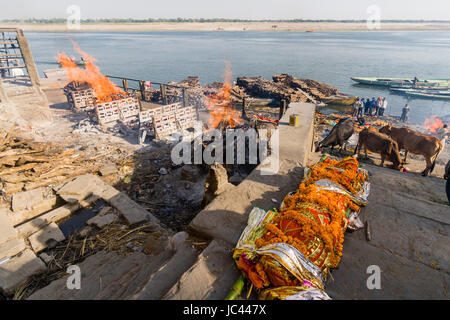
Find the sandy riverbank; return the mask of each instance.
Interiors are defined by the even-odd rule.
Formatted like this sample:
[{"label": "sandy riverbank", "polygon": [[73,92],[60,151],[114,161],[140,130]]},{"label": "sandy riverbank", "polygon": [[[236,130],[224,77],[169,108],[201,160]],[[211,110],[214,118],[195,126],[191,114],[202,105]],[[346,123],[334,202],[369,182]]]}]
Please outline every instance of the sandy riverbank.
[{"label": "sandy riverbank", "polygon": [[[318,31],[368,31],[366,23],[354,22],[349,23],[337,22],[305,22],[301,23],[287,22],[246,22],[248,23],[239,22],[227,23],[214,22],[212,23],[125,23],[106,24],[108,23],[94,24],[82,24],[80,30],[72,30],[67,28],[66,24],[46,24],[0,23],[0,27],[15,27],[20,28],[26,31],[121,31],[215,31],[219,30],[228,31],[307,31],[311,30]],[[407,22],[391,23],[393,22],[385,23],[382,22],[379,31],[410,30],[450,30],[450,22],[435,22],[413,23]]]}]

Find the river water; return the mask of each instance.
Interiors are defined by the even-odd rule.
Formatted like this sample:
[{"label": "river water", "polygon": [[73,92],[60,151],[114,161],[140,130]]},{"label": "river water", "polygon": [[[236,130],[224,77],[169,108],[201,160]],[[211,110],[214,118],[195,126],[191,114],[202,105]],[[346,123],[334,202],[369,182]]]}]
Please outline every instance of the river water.
[{"label": "river water", "polygon": [[410,121],[422,125],[425,119],[433,115],[450,117],[450,102],[421,99],[408,99],[404,96],[391,94],[388,89],[356,85],[349,77],[356,76],[442,78],[450,78],[450,35],[449,31],[340,32],[185,32],[77,32],[73,33],[55,32],[26,32],[40,75],[43,70],[57,67],[55,57],[59,51],[79,57],[74,50],[71,41],[72,39],[85,51],[97,59],[97,64],[104,74],[115,75],[158,82],[179,81],[190,75],[198,75],[203,83],[223,80],[225,60],[231,63],[234,78],[240,76],[260,76],[270,79],[273,74],[288,73],[297,77],[313,79],[331,84],[339,88],[341,92],[368,98],[383,96],[387,97],[388,105],[387,114],[400,115],[401,109],[406,102],[410,105]]}]

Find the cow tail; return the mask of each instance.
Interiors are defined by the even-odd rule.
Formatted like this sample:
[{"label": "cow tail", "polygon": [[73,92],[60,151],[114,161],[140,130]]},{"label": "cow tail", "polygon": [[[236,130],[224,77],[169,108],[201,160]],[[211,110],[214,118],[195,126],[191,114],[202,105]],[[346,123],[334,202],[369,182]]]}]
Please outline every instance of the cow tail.
[{"label": "cow tail", "polygon": [[432,173],[435,167],[437,158],[438,158],[439,154],[443,151],[444,147],[443,143],[441,142],[443,141],[440,141],[439,146],[439,148],[433,161],[430,169],[430,173]]}]

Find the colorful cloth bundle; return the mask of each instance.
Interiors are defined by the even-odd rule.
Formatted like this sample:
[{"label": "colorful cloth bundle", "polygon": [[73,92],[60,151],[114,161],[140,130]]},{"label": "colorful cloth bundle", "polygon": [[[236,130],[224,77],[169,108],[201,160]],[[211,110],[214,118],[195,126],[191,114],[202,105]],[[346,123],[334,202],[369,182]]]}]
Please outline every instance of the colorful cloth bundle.
[{"label": "colorful cloth bundle", "polygon": [[329,299],[324,290],[323,281],[331,269],[338,266],[342,254],[344,235],[347,228],[357,229],[363,225],[358,218],[359,207],[367,204],[366,200],[370,189],[367,172],[360,168],[356,159],[349,157],[340,161],[326,158],[307,169],[304,179],[296,192],[286,196],[279,210],[266,211],[255,207],[250,214],[247,227],[243,232],[234,251],[233,257],[246,278],[259,290],[262,299]]}]

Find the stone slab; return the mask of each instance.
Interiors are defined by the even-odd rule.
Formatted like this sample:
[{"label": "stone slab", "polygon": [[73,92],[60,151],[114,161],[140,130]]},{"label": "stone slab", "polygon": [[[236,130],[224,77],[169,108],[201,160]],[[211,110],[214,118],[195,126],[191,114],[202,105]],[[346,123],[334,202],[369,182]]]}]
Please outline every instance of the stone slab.
[{"label": "stone slab", "polygon": [[125,193],[119,192],[118,194],[108,199],[105,199],[110,205],[117,209],[120,213],[130,225],[135,225],[147,221],[159,223],[159,220],[141,206],[128,197]]},{"label": "stone slab", "polygon": [[54,240],[58,242],[65,240],[65,238],[62,232],[56,223],[52,222],[41,230],[32,234],[28,239],[30,242],[32,248],[36,253],[41,251],[48,247],[49,241]]},{"label": "stone slab", "polygon": [[70,203],[75,203],[80,201],[84,199],[90,195],[92,195],[95,187],[95,176],[91,174],[86,174],[77,177],[73,180],[67,183],[61,188],[58,190],[57,194],[63,198],[66,201]]},{"label": "stone slab", "polygon": [[100,215],[96,215],[96,216],[90,219],[86,222],[89,225],[94,225],[98,227],[98,228],[102,228],[107,225],[113,222],[117,219],[117,216],[115,214],[111,213],[111,214]]},{"label": "stone slab", "polygon": [[[416,299],[420,300],[439,299],[448,299],[448,289],[450,285],[450,276],[445,272],[440,272],[420,263],[415,262],[403,257],[393,254],[386,250],[380,249],[365,240],[360,240],[347,234],[344,243],[343,255],[339,268],[332,271],[333,281],[330,280],[325,289],[327,293],[331,298],[349,300],[349,299],[368,300],[386,299],[390,300],[395,299]],[[368,289],[367,284],[367,280],[372,273],[367,273],[367,268],[372,265],[377,265],[381,271],[380,289]]]},{"label": "stone slab", "polygon": [[116,172],[117,172],[117,167],[113,164],[108,164],[104,166],[99,170],[100,175],[103,176],[107,176],[112,174]]},{"label": "stone slab", "polygon": [[27,249],[18,255],[12,258],[8,261],[0,265],[0,289],[4,295],[9,295],[13,294],[16,288],[28,280],[28,278],[35,274],[45,271],[46,267],[42,260],[37,257],[30,249]]},{"label": "stone slab", "polygon": [[4,209],[0,209],[0,246],[4,243],[8,241],[17,237],[17,233],[10,221],[7,215],[7,211],[8,211],[5,207]]},{"label": "stone slab", "polygon": [[15,228],[21,235],[27,237],[41,229],[52,222],[57,222],[69,216],[74,212],[80,209],[80,208],[88,206],[91,203],[99,199],[99,197],[95,195],[91,195],[86,199],[74,204],[67,204],[50,211],[27,222],[17,226]]},{"label": "stone slab", "polygon": [[231,256],[232,245],[220,240],[213,240],[208,246],[200,255],[194,265],[185,272],[174,286],[164,295],[163,300],[223,300],[229,292],[232,286],[240,275]]},{"label": "stone slab", "polygon": [[43,197],[44,188],[38,188],[31,190],[17,193],[12,196],[12,210],[15,212],[23,210],[31,210],[37,205],[44,201],[44,195]]},{"label": "stone slab", "polygon": [[149,280],[141,291],[133,297],[133,299],[144,300],[159,300],[177,282],[184,272],[188,270],[195,262],[198,255],[195,249],[191,244],[185,242],[179,245],[178,249],[171,259],[167,263],[151,276]]},{"label": "stone slab", "polygon": [[14,238],[0,245],[0,260],[7,257],[11,257],[17,254],[22,251],[26,248],[25,243],[23,238]]},{"label": "stone slab", "polygon": [[129,299],[142,289],[149,279],[151,275],[155,272],[170,259],[172,252],[166,251],[157,256],[149,256],[142,253],[134,253],[127,256],[121,256],[114,252],[109,252],[101,251],[85,259],[85,260],[78,265],[81,271],[81,289],[77,290],[68,290],[66,284],[68,275],[54,281],[47,286],[33,293],[28,299],[31,300],[97,300],[120,299]]},{"label": "stone slab", "polygon": [[16,226],[24,222],[42,214],[52,209],[56,206],[58,202],[57,197],[50,197],[52,198],[45,199],[31,208],[18,211],[17,212],[9,211],[7,213],[12,225]]}]

